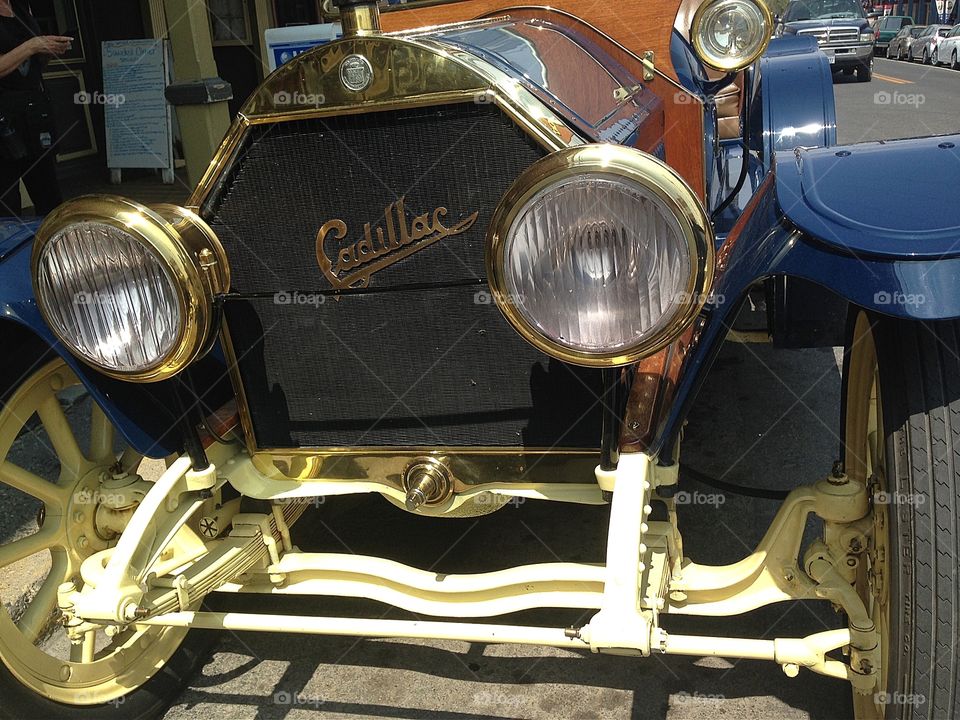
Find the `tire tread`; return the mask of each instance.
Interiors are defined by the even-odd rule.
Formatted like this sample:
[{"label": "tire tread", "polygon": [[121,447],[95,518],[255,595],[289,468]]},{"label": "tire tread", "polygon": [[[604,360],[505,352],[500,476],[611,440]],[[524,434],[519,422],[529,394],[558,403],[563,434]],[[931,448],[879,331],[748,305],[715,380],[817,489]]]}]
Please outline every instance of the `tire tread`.
[{"label": "tire tread", "polygon": [[899,705],[896,710],[900,717],[933,720],[960,716],[957,687],[960,682],[957,631],[960,621],[960,580],[957,573],[960,554],[960,498],[958,492],[960,461],[960,334],[956,321],[925,323],[879,319],[875,325],[880,360],[884,415],[895,420],[888,424],[888,481],[894,506],[899,572],[896,579],[900,590],[902,616],[900,678],[890,678],[900,692],[925,697],[925,703]]}]

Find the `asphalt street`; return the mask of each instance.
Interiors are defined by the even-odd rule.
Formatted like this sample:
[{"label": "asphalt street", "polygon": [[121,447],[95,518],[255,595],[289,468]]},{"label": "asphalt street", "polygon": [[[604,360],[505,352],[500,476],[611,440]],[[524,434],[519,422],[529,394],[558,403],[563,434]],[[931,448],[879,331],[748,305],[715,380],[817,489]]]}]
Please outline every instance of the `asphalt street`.
[{"label": "asphalt street", "polygon": [[[851,717],[847,685],[806,672],[790,680],[772,663],[672,657],[626,658],[560,650],[447,642],[348,639],[251,633],[221,635],[202,671],[170,709],[166,719],[350,717],[355,718],[633,718],[646,719],[769,718],[830,720]],[[697,404],[684,437],[684,463],[733,483],[780,487],[811,482],[829,471],[838,449],[839,364],[836,350],[782,351],[768,346],[727,344]],[[529,502],[477,519],[431,520],[408,515],[376,496],[359,501],[329,501],[310,511],[297,526],[294,539],[305,550],[379,554],[435,572],[477,572],[523,563],[569,560],[603,562],[606,510]],[[835,84],[841,143],[960,132],[960,72],[878,59],[873,82],[862,84],[840,77]],[[686,488],[713,499],[680,508],[686,554],[701,563],[728,563],[748,553],[759,540],[778,506],[775,502],[730,495],[690,482]],[[821,605],[801,603],[772,607],[737,618],[709,620],[666,618],[667,630],[773,638],[806,634],[838,626],[838,617]],[[263,601],[243,600],[250,608],[269,606],[272,611],[399,618],[410,616],[374,603],[293,599]],[[0,541],[18,535],[36,513],[33,504],[1,489]],[[15,449],[15,460],[39,472],[50,469],[44,446],[34,438],[24,438]],[[577,612],[528,612],[498,620],[535,624],[576,624],[586,619]],[[70,414],[87,413],[89,401],[79,398]]]},{"label": "asphalt street", "polygon": [[936,67],[903,61],[876,59],[874,69],[873,81],[869,83],[857,83],[853,77],[839,76],[835,82],[839,142],[844,143],[955,133],[960,132],[960,72],[949,70],[944,66]]}]

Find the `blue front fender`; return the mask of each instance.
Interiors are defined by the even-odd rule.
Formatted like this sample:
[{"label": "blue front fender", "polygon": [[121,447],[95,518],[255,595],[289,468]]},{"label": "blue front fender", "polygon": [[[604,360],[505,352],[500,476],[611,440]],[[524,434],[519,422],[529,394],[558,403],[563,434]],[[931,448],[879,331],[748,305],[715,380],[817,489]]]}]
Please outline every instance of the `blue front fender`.
[{"label": "blue front fender", "polygon": [[[687,349],[677,387],[676,398],[651,448],[665,457],[671,457],[682,423],[750,287],[770,277],[780,275],[803,278],[825,287],[858,307],[897,317],[924,321],[960,318],[960,206],[951,196],[960,185],[960,136],[778,152],[776,162],[719,251],[712,300],[701,319],[695,342]],[[922,171],[945,181],[934,187],[914,176]],[[899,197],[891,197],[889,189],[893,177],[898,177]]]},{"label": "blue front fender", "polygon": [[[898,317],[929,320],[960,317],[960,206],[953,196],[960,183],[960,137],[937,137],[829,148],[803,149],[777,155],[776,196],[783,215],[804,240],[775,264],[773,271],[804,277],[830,288],[858,305]],[[891,180],[895,178],[898,189],[896,196],[890,194]],[[937,185],[931,185],[929,178],[937,178]]]}]

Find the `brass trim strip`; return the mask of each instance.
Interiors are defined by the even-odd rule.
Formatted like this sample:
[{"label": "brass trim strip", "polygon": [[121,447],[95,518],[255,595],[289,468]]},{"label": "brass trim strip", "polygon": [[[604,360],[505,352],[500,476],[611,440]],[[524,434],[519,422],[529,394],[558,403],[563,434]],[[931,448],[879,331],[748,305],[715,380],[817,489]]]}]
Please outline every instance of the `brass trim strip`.
[{"label": "brass trim strip", "polygon": [[362,482],[402,490],[404,473],[412,464],[428,461],[442,465],[452,481],[454,492],[491,484],[542,483],[590,483],[600,458],[600,449],[481,447],[430,447],[306,448],[259,450],[251,454],[252,467],[272,481],[296,481]]}]

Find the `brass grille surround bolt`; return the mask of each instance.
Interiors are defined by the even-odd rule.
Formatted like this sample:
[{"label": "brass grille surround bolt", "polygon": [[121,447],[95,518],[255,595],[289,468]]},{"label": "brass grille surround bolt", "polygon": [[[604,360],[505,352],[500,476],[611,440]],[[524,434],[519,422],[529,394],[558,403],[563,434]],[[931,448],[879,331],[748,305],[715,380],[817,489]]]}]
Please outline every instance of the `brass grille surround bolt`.
[{"label": "brass grille surround bolt", "polygon": [[404,473],[403,486],[406,492],[405,505],[409,511],[415,511],[423,505],[435,505],[443,502],[452,494],[452,486],[447,469],[437,460],[433,458],[421,458],[410,464]]}]

